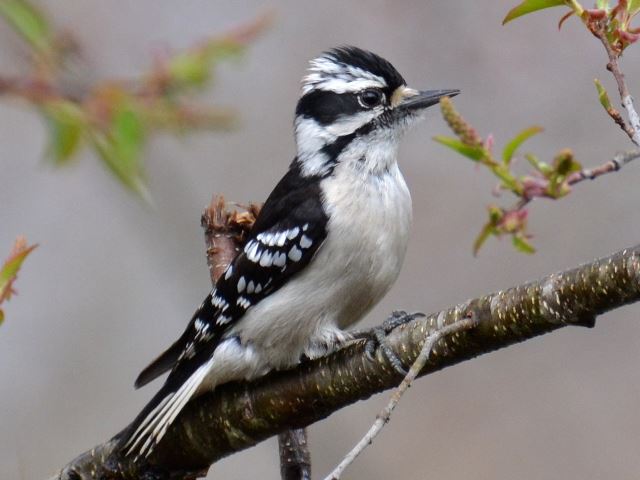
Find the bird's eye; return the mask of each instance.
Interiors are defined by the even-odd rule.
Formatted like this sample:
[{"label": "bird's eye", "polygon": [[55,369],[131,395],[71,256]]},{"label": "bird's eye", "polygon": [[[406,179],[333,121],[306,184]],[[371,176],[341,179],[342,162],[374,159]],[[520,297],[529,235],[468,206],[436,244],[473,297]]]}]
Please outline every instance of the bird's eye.
[{"label": "bird's eye", "polygon": [[363,107],[367,108],[371,108],[375,107],[379,105],[383,102],[384,98],[384,94],[380,90],[374,89],[367,89],[360,93],[358,97],[359,102]]}]

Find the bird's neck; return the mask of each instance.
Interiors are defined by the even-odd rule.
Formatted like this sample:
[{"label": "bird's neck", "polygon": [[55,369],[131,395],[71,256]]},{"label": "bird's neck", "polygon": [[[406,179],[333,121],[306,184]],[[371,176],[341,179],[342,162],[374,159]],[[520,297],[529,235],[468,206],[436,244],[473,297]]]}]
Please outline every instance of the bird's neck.
[{"label": "bird's neck", "polygon": [[321,125],[313,119],[297,119],[295,127],[297,150],[297,161],[303,176],[329,176],[337,166],[358,172],[364,176],[381,174],[389,170],[397,161],[399,134],[391,129],[383,129],[364,132],[360,129],[340,136],[333,134],[330,128]]}]

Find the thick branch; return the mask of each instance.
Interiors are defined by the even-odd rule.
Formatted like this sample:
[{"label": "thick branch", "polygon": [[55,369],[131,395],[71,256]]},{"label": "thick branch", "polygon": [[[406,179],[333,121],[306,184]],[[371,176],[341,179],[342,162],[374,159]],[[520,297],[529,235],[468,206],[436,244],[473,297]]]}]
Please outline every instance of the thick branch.
[{"label": "thick branch", "polygon": [[[215,393],[204,395],[188,404],[151,456],[148,464],[136,464],[113,453],[113,441],[101,445],[72,461],[57,478],[68,480],[91,479],[107,479],[156,478],[191,478],[184,472],[203,472],[215,461],[246,448],[287,429],[303,427],[322,419],[339,409],[396,385],[401,379],[379,351],[372,362],[364,352],[364,344],[359,342],[321,359],[304,363],[291,371],[275,372],[253,382],[227,384],[216,389]],[[474,299],[410,323],[395,330],[389,337],[389,343],[405,365],[414,362],[428,333],[472,314],[478,319],[479,327],[443,339],[435,346],[422,375],[572,324],[593,326],[596,316],[640,299],[640,245],[567,271],[550,275],[540,280]]]}]

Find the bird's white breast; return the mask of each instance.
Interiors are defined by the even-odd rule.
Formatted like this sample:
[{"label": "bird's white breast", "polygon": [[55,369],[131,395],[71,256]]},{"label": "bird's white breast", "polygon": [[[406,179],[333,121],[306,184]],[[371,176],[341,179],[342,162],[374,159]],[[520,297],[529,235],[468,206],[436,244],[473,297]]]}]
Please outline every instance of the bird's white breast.
[{"label": "bird's white breast", "polygon": [[327,238],[310,264],[279,290],[248,310],[231,332],[239,336],[243,344],[252,346],[256,354],[274,368],[284,368],[296,364],[303,353],[313,357],[321,354],[346,338],[341,329],[357,321],[379,301],[389,289],[397,277],[405,255],[411,219],[411,201],[409,191],[395,161],[386,170],[374,174],[350,162],[339,164],[336,169],[344,169],[321,181],[321,185],[329,219]]}]

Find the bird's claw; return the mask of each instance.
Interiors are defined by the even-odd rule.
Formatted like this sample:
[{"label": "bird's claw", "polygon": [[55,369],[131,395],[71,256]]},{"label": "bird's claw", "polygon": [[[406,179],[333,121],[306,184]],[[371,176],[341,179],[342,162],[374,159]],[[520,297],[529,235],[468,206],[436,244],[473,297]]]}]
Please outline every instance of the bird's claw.
[{"label": "bird's claw", "polygon": [[393,311],[390,317],[385,320],[381,326],[385,331],[386,335],[399,326],[403,325],[418,318],[422,318],[426,316],[424,313],[420,312],[408,313],[405,311]]},{"label": "bird's claw", "polygon": [[368,359],[372,361],[375,360],[375,353],[378,346],[385,357],[396,371],[404,377],[408,373],[399,358],[389,345],[386,337],[392,330],[417,318],[424,317],[423,313],[418,312],[410,314],[404,311],[394,311],[390,317],[384,321],[381,325],[363,333],[362,337],[367,339],[365,346],[365,353]]}]

